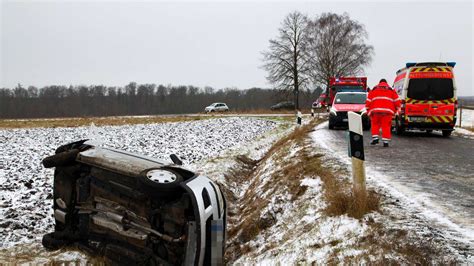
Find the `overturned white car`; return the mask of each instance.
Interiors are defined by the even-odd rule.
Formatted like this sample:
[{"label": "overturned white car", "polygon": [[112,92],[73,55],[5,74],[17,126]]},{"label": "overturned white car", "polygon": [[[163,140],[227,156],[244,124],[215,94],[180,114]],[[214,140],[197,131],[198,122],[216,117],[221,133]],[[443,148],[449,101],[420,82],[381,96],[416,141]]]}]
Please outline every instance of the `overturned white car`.
[{"label": "overturned white car", "polygon": [[96,146],[89,141],[80,141],[59,147],[54,155],[43,159],[44,167],[56,167],[54,175],[54,203],[55,231],[43,236],[43,245],[49,249],[56,249],[66,246],[76,246],[93,255],[102,256],[112,263],[126,264],[177,265],[196,265],[223,264],[225,244],[226,210],[225,198],[217,185],[209,179],[181,167],[181,161],[175,156],[171,156],[174,164],[114,149]]}]

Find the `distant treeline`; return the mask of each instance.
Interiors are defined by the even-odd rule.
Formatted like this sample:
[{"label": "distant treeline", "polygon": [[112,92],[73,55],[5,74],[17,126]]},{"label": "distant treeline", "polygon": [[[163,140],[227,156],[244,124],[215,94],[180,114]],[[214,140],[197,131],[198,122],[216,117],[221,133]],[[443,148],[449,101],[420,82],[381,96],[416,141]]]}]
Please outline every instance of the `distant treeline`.
[{"label": "distant treeline", "polygon": [[458,98],[460,105],[472,107],[474,107],[474,96],[462,96],[458,97]]},{"label": "distant treeline", "polygon": [[[239,111],[257,109],[267,109],[271,106],[287,99],[292,99],[291,95],[284,95],[280,90],[255,88],[245,90],[233,89],[222,89],[216,90],[210,87],[201,88],[192,86],[167,86],[152,84],[138,84],[133,82],[123,87],[109,87],[101,85],[85,86],[46,86],[39,89],[33,86],[25,88],[20,85],[13,89],[4,88],[0,89],[0,118],[33,118],[66,117],[109,116],[132,115],[178,114],[202,112],[204,107],[214,102],[226,102],[231,110]],[[300,92],[300,102],[302,107],[309,107],[314,100],[319,96],[320,90]]]}]

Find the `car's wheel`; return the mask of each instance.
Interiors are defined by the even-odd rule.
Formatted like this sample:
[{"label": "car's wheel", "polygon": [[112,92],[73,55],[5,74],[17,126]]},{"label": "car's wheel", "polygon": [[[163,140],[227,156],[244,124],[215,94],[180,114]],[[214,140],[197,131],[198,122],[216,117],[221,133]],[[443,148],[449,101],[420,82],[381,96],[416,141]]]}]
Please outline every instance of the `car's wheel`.
[{"label": "car's wheel", "polygon": [[180,185],[184,178],[177,172],[167,168],[152,168],[143,171],[139,176],[138,180],[139,180],[142,189],[147,192],[152,196],[169,196],[174,194],[181,189]]},{"label": "car's wheel", "polygon": [[398,117],[394,120],[396,121],[395,124],[395,132],[397,135],[401,135],[404,134],[405,130],[405,129],[401,122],[399,118]]},{"label": "car's wheel", "polygon": [[369,122],[365,123],[363,125],[363,130],[370,130],[371,126],[371,123]]},{"label": "car's wheel", "polygon": [[60,249],[61,248],[67,245],[67,241],[55,238],[54,235],[54,233],[50,233],[45,235],[44,235],[42,239],[42,244],[46,249],[51,251]]},{"label": "car's wheel", "polygon": [[328,126],[330,130],[334,129],[334,123],[330,117],[329,121]]},{"label": "car's wheel", "polygon": [[79,149],[70,149],[72,150],[67,150],[63,152],[44,158],[42,162],[44,167],[46,168],[50,168],[54,167],[61,166],[71,165],[75,163],[75,160],[80,151]]},{"label": "car's wheel", "polygon": [[442,133],[443,137],[449,137],[451,135],[452,131],[453,130],[442,130]]}]

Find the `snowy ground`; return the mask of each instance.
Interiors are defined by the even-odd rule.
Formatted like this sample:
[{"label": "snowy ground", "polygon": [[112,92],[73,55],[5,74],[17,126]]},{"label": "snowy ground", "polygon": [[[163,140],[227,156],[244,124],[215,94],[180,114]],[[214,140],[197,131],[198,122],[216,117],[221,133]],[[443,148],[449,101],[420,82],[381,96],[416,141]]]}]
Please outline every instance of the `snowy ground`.
[{"label": "snowy ground", "polygon": [[[225,184],[237,195],[239,205],[232,212],[242,213],[236,217],[229,217],[229,222],[237,228],[237,234],[229,239],[235,265],[277,265],[346,263],[351,264],[381,264],[388,263],[413,264],[414,262],[432,264],[470,264],[474,262],[471,231],[460,228],[422,202],[408,196],[384,181],[386,176],[373,169],[368,169],[368,186],[375,189],[382,197],[381,212],[373,212],[358,220],[345,215],[330,217],[325,214],[326,201],[321,178],[316,175],[302,177],[296,173],[285,175],[284,179],[292,180],[307,188],[298,198],[292,195],[285,182],[278,179],[278,174],[286,164],[281,162],[295,162],[299,159],[298,155],[302,150],[321,157],[325,168],[334,170],[340,178],[351,180],[349,160],[346,153],[337,153],[326,144],[332,140],[323,137],[321,129],[327,129],[327,123],[323,123],[310,133],[311,139],[304,143],[285,145],[260,162],[249,181],[243,181],[238,188],[229,183]],[[254,229],[248,226],[248,220],[256,223],[259,231],[255,237],[249,237],[244,228]],[[260,201],[264,203],[248,208],[247,204]],[[375,237],[374,244],[366,240]]]},{"label": "snowy ground", "polygon": [[22,243],[39,242],[43,234],[53,230],[52,205],[51,199],[52,195],[53,170],[43,168],[40,162],[43,158],[54,153],[55,148],[66,143],[86,138],[91,138],[103,143],[107,146],[138,153],[157,158],[168,160],[171,153],[175,153],[183,159],[184,165],[193,168],[199,168],[199,161],[217,157],[230,150],[235,150],[276,127],[276,122],[254,118],[218,118],[191,122],[183,122],[125,126],[117,126],[65,128],[47,128],[0,130],[0,188],[2,192],[0,199],[0,248],[6,248]]},{"label": "snowy ground", "polygon": [[[365,222],[346,216],[328,217],[324,212],[326,205],[321,178],[317,176],[309,176],[297,181],[304,191],[302,195],[295,199],[284,185],[276,184],[274,177],[284,167],[279,161],[298,161],[298,153],[304,148],[293,143],[287,153],[283,150],[272,155],[257,169],[254,183],[247,186],[257,191],[252,194],[241,193],[241,196],[253,196],[257,200],[263,200],[267,203],[265,207],[259,210],[260,221],[265,220],[273,221],[271,226],[262,230],[255,238],[246,243],[242,243],[243,249],[249,248],[249,252],[237,258],[234,265],[293,265],[298,264],[307,265],[317,263],[327,264],[333,259],[334,251],[339,250],[338,262],[342,262],[345,258],[355,256],[363,252],[364,247],[354,248],[358,240],[366,235],[368,227]],[[240,242],[242,237],[238,235],[233,241]],[[284,177],[297,180],[301,177],[293,176]],[[306,143],[306,147],[310,147],[312,143]]]},{"label": "snowy ground", "polygon": [[[241,198],[249,188],[256,188],[255,200],[268,199],[268,205],[260,210],[261,218],[274,220],[273,224],[248,243],[252,251],[237,258],[236,264],[247,264],[282,265],[317,262],[343,262],[367,252],[366,247],[358,246],[360,241],[371,234],[368,219],[382,223],[391,230],[407,230],[415,235],[413,239],[429,242],[435,241],[448,256],[445,262],[452,261],[453,255],[463,263],[474,263],[472,254],[456,256],[457,250],[451,244],[453,239],[443,240],[447,235],[426,217],[432,214],[426,206],[418,204],[395,189],[371,177],[381,174],[368,170],[369,186],[377,186],[380,193],[385,195],[384,214],[371,214],[360,220],[345,216],[329,217],[323,214],[325,203],[320,176],[308,176],[298,181],[305,192],[294,201],[283,187],[274,185],[273,175],[281,170],[277,161],[291,161],[297,158],[297,153],[303,148],[296,145],[287,147],[280,153],[272,154],[257,170],[254,177],[259,182],[226,183],[224,173],[236,164],[235,156],[244,154],[253,159],[262,159],[273,143],[292,130],[295,126],[252,118],[222,118],[192,122],[114,127],[102,127],[6,130],[0,131],[0,187],[4,198],[0,198],[0,217],[6,217],[0,221],[0,244],[9,254],[24,253],[25,248],[43,253],[32,257],[37,257],[36,262],[50,262],[49,258],[54,257],[56,262],[61,261],[88,260],[82,253],[72,251],[56,253],[46,253],[39,244],[42,234],[52,230],[51,201],[47,199],[52,190],[52,171],[43,169],[40,164],[42,158],[53,153],[57,146],[66,142],[91,137],[105,143],[110,146],[164,159],[171,153],[176,153],[183,158],[186,166],[206,175],[229,188]],[[348,172],[347,154],[336,154],[325,144],[327,140],[321,138],[317,129],[311,135],[311,139],[303,144],[313,153],[321,155],[328,168]],[[381,257],[407,264],[397,253],[384,254],[377,252],[378,256],[364,262],[382,262]],[[3,253],[0,249],[0,263]],[[3,258],[9,257],[4,251]]]},{"label": "snowy ground", "polygon": [[[462,222],[453,220],[435,202],[428,197],[429,193],[422,193],[414,188],[414,184],[409,183],[404,180],[401,182],[389,174],[392,169],[385,169],[379,166],[375,167],[369,164],[366,168],[368,186],[375,188],[379,193],[384,195],[387,199],[385,203],[385,217],[380,217],[380,221],[389,224],[395,228],[405,228],[419,235],[427,241],[435,241],[452,254],[457,254],[459,261],[469,264],[474,263],[474,234],[472,221]],[[334,132],[327,129],[327,123],[324,123],[316,128],[312,135],[316,146],[325,149],[328,157],[331,157],[338,161],[342,168],[349,169],[351,162],[348,156],[346,147],[339,147],[341,141],[333,139],[335,136]],[[412,172],[403,172],[403,169],[397,169],[398,173],[403,173],[409,176],[416,177],[416,173]],[[399,143],[395,143],[390,149],[397,149]],[[368,156],[366,150],[366,161]],[[432,178],[436,178],[434,173]],[[469,216],[469,214],[464,213],[464,215]]]}]

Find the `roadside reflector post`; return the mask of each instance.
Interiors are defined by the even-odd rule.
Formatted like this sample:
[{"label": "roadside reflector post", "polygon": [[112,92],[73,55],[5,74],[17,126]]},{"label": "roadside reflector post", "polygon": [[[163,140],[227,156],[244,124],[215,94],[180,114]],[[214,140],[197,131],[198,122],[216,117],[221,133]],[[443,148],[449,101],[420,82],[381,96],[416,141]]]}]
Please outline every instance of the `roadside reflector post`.
[{"label": "roadside reflector post", "polygon": [[462,117],[463,107],[462,100],[459,105],[460,107],[459,122],[459,126],[461,129],[462,125]]},{"label": "roadside reflector post", "polygon": [[301,125],[302,121],[302,115],[301,111],[298,110],[297,113],[297,124],[300,125]]},{"label": "roadside reflector post", "polygon": [[314,117],[314,110],[315,109],[311,108],[311,116]]},{"label": "roadside reflector post", "polygon": [[[348,148],[352,163],[353,191],[356,200],[356,204],[360,204],[365,205],[366,201],[366,184],[365,165],[365,161],[363,141],[363,135],[362,116],[354,112],[348,112],[349,134],[349,141]],[[360,206],[361,208],[365,208],[365,206]]]}]

